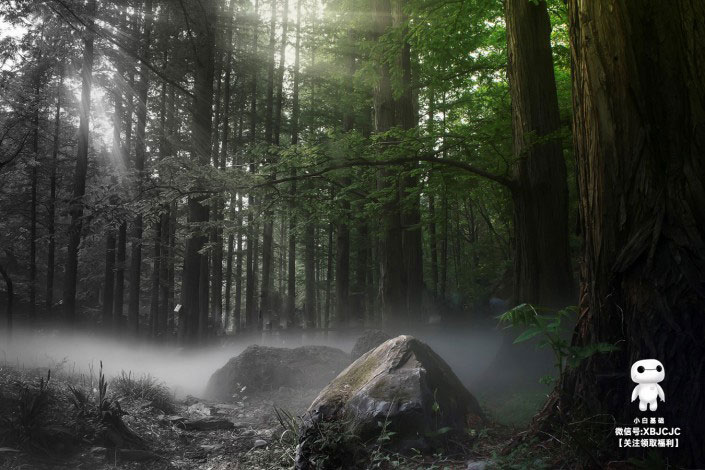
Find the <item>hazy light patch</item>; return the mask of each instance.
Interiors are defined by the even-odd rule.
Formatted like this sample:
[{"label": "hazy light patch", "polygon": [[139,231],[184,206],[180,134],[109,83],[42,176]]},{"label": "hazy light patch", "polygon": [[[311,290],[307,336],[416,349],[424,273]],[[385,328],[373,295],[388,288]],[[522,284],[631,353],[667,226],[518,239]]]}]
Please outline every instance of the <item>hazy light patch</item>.
[{"label": "hazy light patch", "polygon": [[[342,336],[330,333],[327,337],[321,332],[290,331],[242,339],[228,339],[225,344],[195,349],[186,349],[171,345],[155,345],[86,333],[72,334],[54,331],[30,332],[16,330],[10,340],[0,337],[0,366],[17,367],[21,369],[48,368],[55,374],[80,374],[97,377],[100,361],[108,378],[118,375],[123,371],[139,376],[148,374],[164,382],[179,398],[188,395],[201,396],[211,375],[231,358],[241,353],[248,345],[256,343],[289,348],[312,344],[336,347],[349,353],[359,332]],[[490,327],[476,328],[452,328],[424,329],[417,331],[402,331],[398,333],[411,334],[430,345],[449,365],[471,392],[478,393],[487,388],[487,375],[502,342],[502,332]],[[524,365],[543,363],[550,368],[550,358],[523,354],[521,361]],[[534,383],[542,375],[537,373]]]}]

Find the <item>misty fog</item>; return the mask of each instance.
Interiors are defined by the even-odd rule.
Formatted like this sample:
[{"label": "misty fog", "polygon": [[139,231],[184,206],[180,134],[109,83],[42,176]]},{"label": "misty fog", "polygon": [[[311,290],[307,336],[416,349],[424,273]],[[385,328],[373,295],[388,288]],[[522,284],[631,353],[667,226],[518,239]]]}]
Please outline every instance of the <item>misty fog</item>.
[{"label": "misty fog", "polygon": [[[327,337],[322,334],[303,331],[287,334],[267,333],[254,336],[223,340],[220,344],[201,348],[183,348],[172,345],[156,345],[86,332],[38,331],[31,332],[17,329],[9,340],[5,337],[0,340],[0,364],[26,369],[40,368],[51,369],[53,374],[80,374],[97,377],[100,360],[107,378],[117,376],[123,371],[137,376],[148,374],[166,384],[177,397],[201,395],[212,373],[251,344],[293,348],[304,345],[326,345],[350,351],[359,332],[351,332],[344,336],[331,333]],[[537,350],[533,344],[512,345],[498,358],[503,340],[510,344],[516,333],[491,327],[456,327],[445,329],[425,329],[421,331],[403,331],[398,333],[411,334],[427,343],[446,360],[464,384],[474,393],[480,394],[496,387],[514,387],[518,384],[540,387],[538,379],[552,370],[552,357],[546,350]]]}]

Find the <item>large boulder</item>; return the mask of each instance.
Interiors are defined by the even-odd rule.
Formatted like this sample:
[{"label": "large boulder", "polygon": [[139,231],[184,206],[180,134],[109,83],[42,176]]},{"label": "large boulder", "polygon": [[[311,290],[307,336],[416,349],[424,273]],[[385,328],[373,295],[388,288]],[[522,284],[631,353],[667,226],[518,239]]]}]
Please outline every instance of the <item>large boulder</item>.
[{"label": "large boulder", "polygon": [[355,436],[358,442],[379,442],[381,432],[386,431],[383,443],[392,450],[404,452],[413,449],[424,451],[436,450],[454,437],[466,435],[465,430],[483,424],[484,418],[478,402],[463,385],[444,360],[427,345],[411,336],[398,336],[369,351],[349,366],[324,388],[310,406],[305,416],[297,454],[297,469],[315,468],[313,461],[318,460],[316,444],[326,440],[320,435],[322,429],[334,429],[337,435]]},{"label": "large boulder", "polygon": [[365,330],[360,337],[358,337],[351,351],[351,357],[353,361],[357,359],[367,352],[375,348],[386,341],[392,338],[392,336],[381,330],[372,329],[368,330]]},{"label": "large boulder", "polygon": [[231,359],[211,376],[207,385],[205,395],[210,398],[222,400],[231,398],[235,395],[248,394],[277,390],[282,387],[297,389],[322,388],[350,363],[349,355],[340,349],[324,346],[304,346],[292,349],[253,345],[246,349],[239,355]]}]

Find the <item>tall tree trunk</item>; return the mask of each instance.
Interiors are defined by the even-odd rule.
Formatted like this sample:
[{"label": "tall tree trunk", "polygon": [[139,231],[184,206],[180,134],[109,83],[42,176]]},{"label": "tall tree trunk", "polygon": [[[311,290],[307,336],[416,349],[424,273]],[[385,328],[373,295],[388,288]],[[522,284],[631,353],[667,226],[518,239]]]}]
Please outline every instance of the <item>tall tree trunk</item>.
[{"label": "tall tree trunk", "polygon": [[159,291],[158,298],[158,321],[156,333],[158,337],[168,335],[168,317],[170,313],[169,304],[169,286],[168,282],[170,250],[169,242],[170,226],[170,209],[168,205],[165,208],[165,212],[160,215],[160,236],[159,245],[160,249],[159,254],[159,268],[157,282],[157,287]]},{"label": "tall tree trunk", "polygon": [[237,224],[236,247],[237,257],[235,271],[235,295],[234,322],[239,333],[242,328],[241,308],[242,306],[242,282],[243,260],[243,236],[244,232],[243,227],[243,199],[241,194],[238,194],[237,199]]},{"label": "tall tree trunk", "polygon": [[[30,186],[31,200],[30,204],[29,263],[29,320],[31,325],[35,320],[36,314],[36,308],[37,266],[36,262],[37,216],[37,194],[39,155],[39,133],[40,129],[39,118],[40,113],[41,73],[38,69],[35,85],[35,101],[32,119],[33,136],[32,137],[32,151],[34,160],[30,170]],[[41,48],[38,54],[38,63],[41,63]]]},{"label": "tall tree trunk", "polygon": [[[429,230],[429,242],[431,278],[431,286],[430,290],[434,300],[437,298],[439,277],[438,266],[438,247],[437,226],[436,203],[434,191],[429,191],[428,196],[429,220],[428,226]],[[434,136],[436,129],[435,122],[436,104],[434,91],[431,89],[428,107],[428,112],[427,131],[430,136]]]},{"label": "tall tree trunk", "polygon": [[282,124],[283,104],[283,91],[286,53],[288,26],[288,9],[289,5],[288,0],[283,0],[282,11],[282,34],[279,52],[279,62],[277,70],[278,74],[277,78],[276,87],[275,116],[273,134],[273,141],[275,145],[279,145],[280,141],[280,136]]},{"label": "tall tree trunk", "polygon": [[[274,221],[271,206],[272,194],[266,193],[263,199],[264,213],[262,248],[262,266],[261,289],[260,322],[271,317],[273,281],[273,227]],[[274,107],[275,51],[277,2],[273,0],[271,8],[269,52],[268,63],[266,104],[265,115],[265,143],[274,144]]]},{"label": "tall tree trunk", "polygon": [[176,285],[175,281],[176,267],[176,233],[178,218],[178,205],[177,201],[173,201],[170,206],[169,215],[169,238],[167,256],[166,260],[168,264],[167,285],[168,292],[167,309],[168,315],[167,326],[167,330],[170,335],[174,335],[175,325],[175,318],[176,312],[174,312],[176,299]]},{"label": "tall tree trunk", "polygon": [[[607,9],[603,2],[569,1],[570,34],[573,57],[573,134],[578,173],[580,220],[585,239],[581,270],[580,313],[572,344],[580,346],[603,342],[617,345],[618,351],[593,356],[569,372],[560,385],[560,408],[571,416],[614,415],[617,426],[630,426],[639,412],[635,402],[626,407],[634,385],[630,379],[630,366],[634,361],[646,358],[658,359],[665,369],[665,379],[662,383],[667,403],[657,411],[668,427],[681,427],[678,452],[648,449],[678,468],[701,468],[705,463],[705,447],[701,444],[705,429],[705,389],[699,385],[705,360],[702,341],[705,330],[705,282],[705,166],[702,153],[705,148],[705,52],[704,44],[705,3],[682,0],[673,1],[611,2]],[[617,447],[615,442],[604,455],[606,459],[642,456],[646,453]]]},{"label": "tall tree trunk", "polygon": [[429,240],[431,260],[431,292],[435,300],[438,294],[439,273],[438,264],[438,243],[436,218],[435,195],[431,192],[428,197],[429,211]]},{"label": "tall tree trunk", "polygon": [[6,295],[7,299],[6,308],[6,317],[7,333],[8,339],[12,335],[13,323],[13,313],[14,294],[13,283],[10,276],[0,263],[0,275],[4,279],[6,286]]},{"label": "tall tree trunk", "polygon": [[445,302],[447,291],[448,255],[448,235],[449,223],[448,219],[449,205],[447,194],[447,189],[444,188],[441,200],[441,209],[442,215],[440,248],[439,271],[439,298]]},{"label": "tall tree trunk", "polygon": [[55,116],[51,166],[50,173],[50,194],[48,204],[48,216],[47,225],[48,237],[47,270],[46,297],[46,309],[49,313],[53,309],[54,287],[56,234],[55,230],[57,174],[58,157],[60,146],[60,129],[63,87],[65,71],[64,67],[60,65],[59,76],[59,80],[57,88],[57,95]]},{"label": "tall tree trunk", "polygon": [[151,333],[152,337],[156,338],[161,335],[161,325],[159,299],[160,295],[160,278],[162,250],[161,244],[163,228],[161,222],[161,217],[156,222],[154,229],[153,242],[153,264],[151,276],[150,301],[150,319]]},{"label": "tall tree trunk", "polygon": [[[137,334],[139,326],[139,319],[141,284],[143,220],[142,214],[138,212],[133,221],[131,233],[131,261],[129,279],[128,328],[132,334]],[[140,80],[138,84],[138,96],[137,119],[134,166],[136,174],[136,194],[141,194],[144,177],[144,168],[146,156],[146,132],[148,97],[150,73],[148,68],[145,66],[140,69]],[[153,0],[144,0],[144,21],[142,37],[142,56],[149,60],[151,44],[151,38],[153,18]]]},{"label": "tall tree trunk", "polygon": [[355,311],[351,313],[351,318],[362,325],[365,321],[367,306],[368,276],[367,277],[368,269],[369,233],[368,227],[365,221],[360,221],[357,225],[357,248],[355,274]]},{"label": "tall tree trunk", "polygon": [[305,328],[311,328],[315,327],[316,319],[316,287],[315,264],[315,226],[310,220],[305,224],[304,237],[304,260],[305,282],[305,297],[304,306]]},{"label": "tall tree trunk", "polygon": [[[257,253],[256,242],[258,235],[254,222],[253,212],[255,203],[255,196],[250,192],[248,196],[247,235],[246,249],[247,253],[246,277],[245,312],[246,328],[250,330],[256,329],[255,323],[256,319],[256,287],[255,276],[257,268]],[[250,111],[250,141],[253,145],[257,140],[257,87],[258,75],[257,71],[259,27],[259,0],[255,0],[252,22],[253,33],[252,42],[252,56],[250,65],[252,72],[252,85]],[[254,153],[250,158],[249,172],[256,173],[256,163]]]},{"label": "tall tree trunk", "polygon": [[[291,183],[289,194],[290,199],[289,208],[289,237],[288,242],[289,246],[288,253],[286,319],[287,325],[292,325],[295,315],[296,293],[296,252],[297,230],[296,207],[297,184],[295,178]],[[300,107],[299,98],[300,76],[301,21],[301,6],[302,0],[297,0],[296,15],[296,26],[295,53],[293,77],[292,102],[291,137],[291,144],[298,147],[299,133]],[[291,175],[294,179],[296,176],[296,169],[292,168]]]},{"label": "tall tree trunk", "polygon": [[[220,158],[217,163],[220,169],[224,171],[226,167],[228,150],[228,143],[230,126],[232,55],[232,47],[235,0],[230,0],[227,17],[228,18],[226,31],[224,36],[225,72],[223,87],[223,108],[221,118],[222,128]],[[213,277],[212,298],[214,313],[214,329],[218,334],[225,329],[226,323],[223,317],[223,232],[222,223],[224,219],[225,203],[222,195],[215,200],[216,215],[221,225],[216,227],[214,244],[212,268]],[[228,241],[229,257],[232,250],[231,236]],[[232,262],[230,256],[228,260],[230,265],[228,269],[232,270]],[[226,317],[231,313],[226,307]],[[229,297],[226,301],[229,307]]]},{"label": "tall tree trunk", "polygon": [[[200,166],[207,166],[210,162],[211,142],[214,68],[215,30],[216,18],[214,0],[201,0],[196,7],[204,13],[198,16],[192,25],[196,35],[194,39],[196,51],[194,81],[194,97],[192,107],[192,146],[193,156]],[[207,307],[208,299],[207,256],[200,253],[207,241],[207,237],[203,232],[203,224],[209,220],[209,213],[206,200],[201,196],[191,196],[188,201],[188,220],[196,228],[189,236],[186,248],[182,286],[184,302],[183,306],[187,320],[186,335],[190,341],[204,339],[206,331]],[[205,182],[199,182],[199,186],[205,186]]]},{"label": "tall tree trunk", "polygon": [[[350,287],[350,228],[348,222],[351,218],[350,203],[345,194],[341,194],[340,209],[341,215],[337,223],[336,238],[335,267],[336,279],[335,283],[336,291],[336,326],[341,327],[348,326],[350,319],[350,301],[349,297]],[[354,54],[355,38],[354,32],[351,28],[348,33],[344,60],[347,74],[345,85],[345,93],[352,97],[354,91],[353,80],[356,68],[356,59]],[[343,117],[343,132],[350,133],[354,128],[354,110],[351,106],[345,110]],[[340,182],[345,187],[351,184],[351,177],[344,177]]]},{"label": "tall tree trunk", "polygon": [[[400,180],[400,221],[402,232],[403,265],[405,272],[405,315],[408,321],[420,321],[422,313],[423,281],[423,243],[421,227],[421,210],[420,203],[419,178],[413,173],[419,164],[410,164],[408,170]],[[396,124],[402,129],[408,131],[414,129],[418,123],[417,109],[418,105],[415,101],[412,82],[411,49],[407,39],[408,31],[408,18],[404,12],[405,0],[395,0],[393,6],[393,27],[400,30],[403,35],[399,56],[399,68],[401,72],[401,93],[396,103]]]},{"label": "tall tree trunk", "polygon": [[[379,172],[377,189],[386,191],[382,220],[382,237],[380,247],[380,270],[379,291],[380,305],[385,321],[392,322],[403,318],[406,306],[405,272],[403,268],[402,235],[398,174],[386,168]],[[383,60],[379,67],[379,79],[374,91],[375,121],[375,131],[380,134],[388,131],[395,126],[395,102],[392,92],[391,70],[388,63]],[[390,0],[375,0],[375,35],[379,40],[392,27]]]},{"label": "tall tree trunk", "polygon": [[333,267],[333,241],[334,225],[331,221],[328,225],[327,236],[326,274],[324,316],[322,323],[322,327],[327,330],[330,326],[331,300],[332,291]]},{"label": "tall tree trunk", "polygon": [[124,272],[126,263],[127,223],[123,222],[119,225],[118,233],[116,257],[115,287],[114,294],[113,323],[114,327],[118,329],[124,326],[123,308],[124,296]]},{"label": "tall tree trunk", "polygon": [[[228,236],[227,243],[226,268],[225,273],[225,307],[224,314],[225,318],[224,325],[226,332],[228,328],[239,331],[239,324],[234,321],[231,308],[232,286],[234,254],[235,246],[235,233],[230,232]],[[232,196],[230,202],[230,206],[229,217],[231,221],[237,220],[239,214],[237,214],[235,209],[236,203],[236,196]]]},{"label": "tall tree trunk", "polygon": [[[153,332],[154,337],[159,339],[166,334],[169,314],[168,305],[169,292],[167,279],[168,275],[169,232],[170,214],[170,206],[164,202],[161,206],[161,212],[158,217],[157,226],[158,237],[154,239],[155,253],[155,262],[152,280],[152,315],[154,319]],[[173,101],[167,105],[167,82],[162,82],[160,97],[159,113],[160,117],[159,144],[159,160],[163,160],[172,153],[170,141],[171,135],[169,126],[173,120]],[[163,46],[163,69],[166,70],[169,65],[169,46],[165,42]]]},{"label": "tall tree trunk", "polygon": [[76,166],[74,177],[73,193],[69,211],[71,217],[68,236],[67,256],[63,297],[65,318],[69,324],[74,324],[76,317],[76,295],[79,247],[81,239],[82,220],[84,207],[83,200],[85,193],[87,169],[88,165],[89,130],[92,72],[94,57],[94,29],[96,10],[96,0],[88,0],[86,7],[86,26],[84,32],[84,48],[81,74],[82,78],[80,116],[77,151]]},{"label": "tall tree trunk", "polygon": [[113,324],[113,314],[115,265],[116,257],[116,235],[114,230],[110,229],[107,234],[106,239],[106,250],[105,263],[104,282],[103,311],[102,324],[107,329],[111,328]]},{"label": "tall tree trunk", "polygon": [[514,179],[511,190],[514,207],[515,250],[514,255],[514,301],[550,306],[561,306],[575,303],[575,296],[568,244],[568,194],[565,163],[560,140],[560,121],[550,39],[551,26],[545,1],[531,2],[520,0],[505,1],[509,63],[508,72],[512,105],[514,141],[513,151],[516,162]]},{"label": "tall tree trunk", "polygon": [[[126,325],[123,313],[127,246],[127,234],[128,228],[127,223],[124,219],[118,228],[117,251],[115,282],[115,293],[113,313],[115,328],[122,328]],[[127,76],[125,91],[125,134],[124,145],[121,149],[122,164],[125,168],[129,167],[132,148],[133,132],[133,116],[135,112],[134,98],[135,82],[135,67],[130,67]],[[139,21],[135,18],[129,23],[125,14],[125,28],[132,31],[134,37],[139,37]],[[137,53],[137,41],[132,41],[129,47],[131,54]],[[118,63],[118,72],[120,67]]]}]

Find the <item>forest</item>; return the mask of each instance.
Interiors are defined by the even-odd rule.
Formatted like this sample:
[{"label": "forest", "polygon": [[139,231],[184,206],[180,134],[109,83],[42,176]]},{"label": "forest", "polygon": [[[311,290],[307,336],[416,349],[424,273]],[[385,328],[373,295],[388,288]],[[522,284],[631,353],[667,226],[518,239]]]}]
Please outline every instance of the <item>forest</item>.
[{"label": "forest", "polygon": [[143,0],[5,0],[0,3],[0,387],[0,468],[248,468],[669,469],[705,469],[705,3],[682,0]]}]

